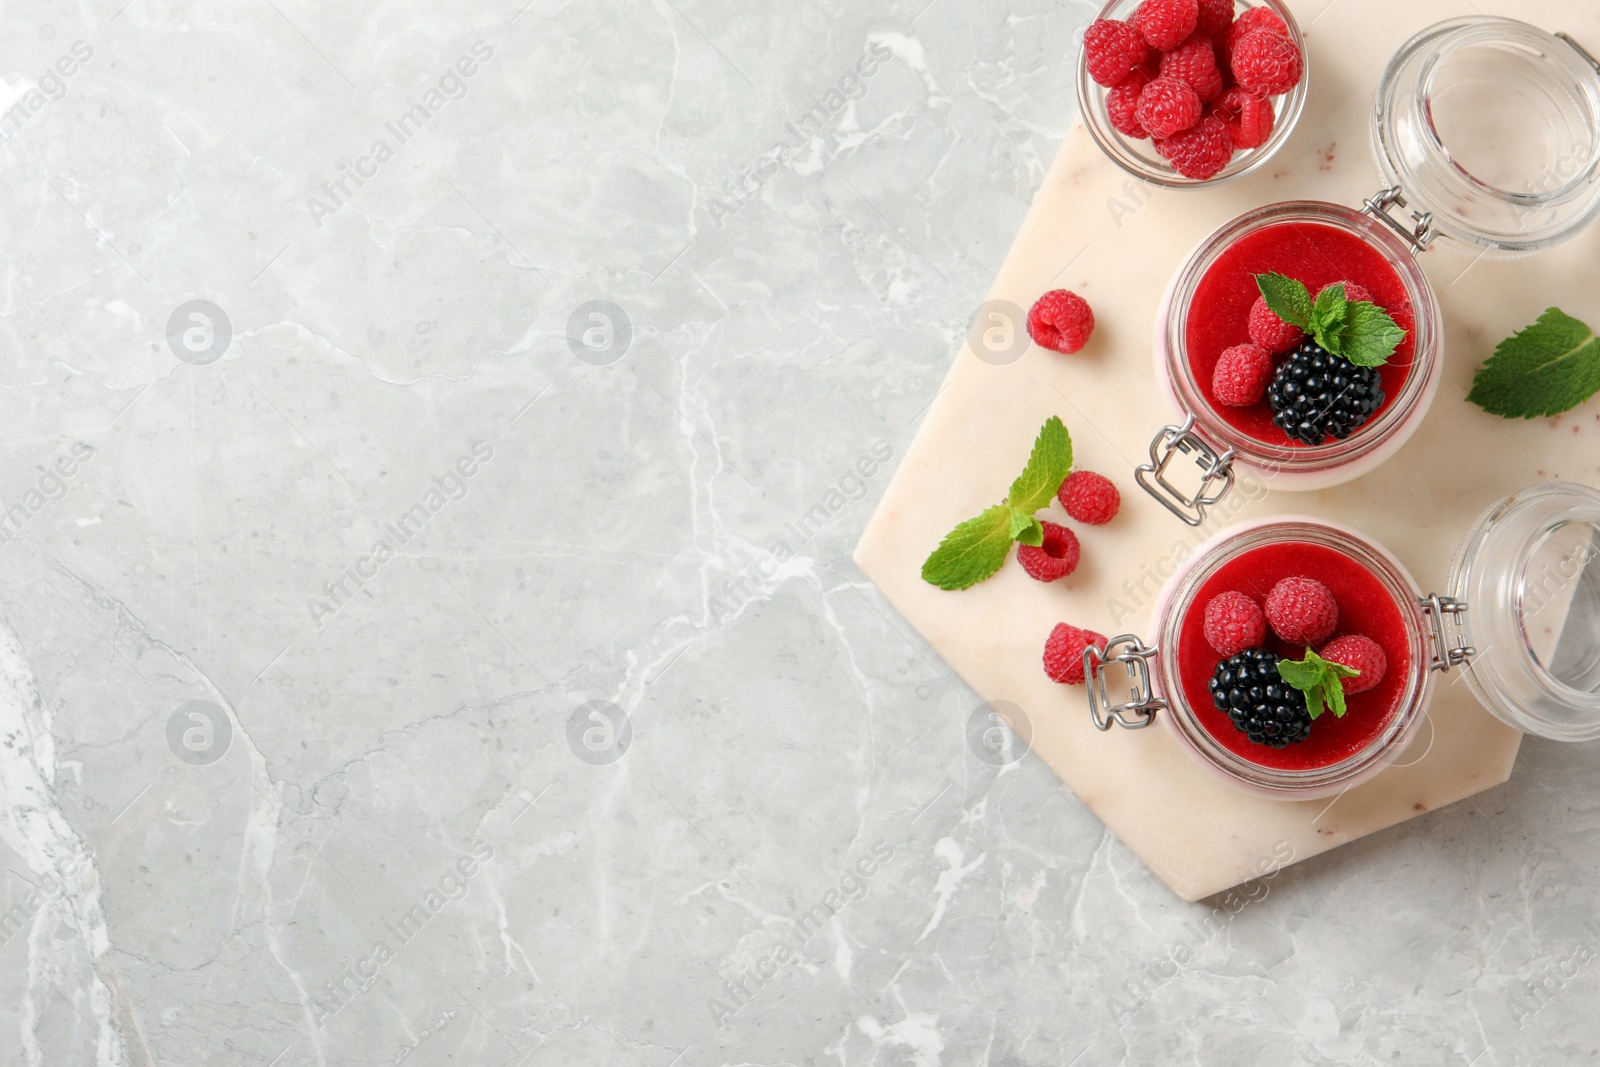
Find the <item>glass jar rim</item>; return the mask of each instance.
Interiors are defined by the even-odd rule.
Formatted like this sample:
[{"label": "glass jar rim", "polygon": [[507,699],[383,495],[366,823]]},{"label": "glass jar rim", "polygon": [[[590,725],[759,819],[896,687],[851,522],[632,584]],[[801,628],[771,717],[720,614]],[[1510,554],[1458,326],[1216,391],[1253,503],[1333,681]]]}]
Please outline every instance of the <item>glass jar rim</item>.
[{"label": "glass jar rim", "polygon": [[[1417,33],[1398,50],[1386,67],[1377,87],[1372,134],[1376,159],[1387,184],[1398,187],[1431,217],[1433,230],[1457,243],[1504,256],[1524,255],[1558,244],[1585,228],[1600,211],[1600,63],[1575,41],[1509,17],[1476,15],[1440,21]],[[1548,160],[1531,151],[1500,151],[1493,157],[1538,165],[1539,180],[1510,181],[1477,175],[1462,158],[1461,131],[1441,128],[1440,95],[1475,80],[1461,68],[1508,56],[1529,85],[1543,92],[1551,109],[1583,132],[1564,157],[1547,142]],[[1500,98],[1528,104],[1529,93],[1500,92]],[[1539,124],[1517,121],[1518,129],[1532,129]],[[1468,108],[1481,125],[1482,109]]]},{"label": "glass jar rim", "polygon": [[[1224,529],[1196,552],[1195,563],[1173,580],[1156,619],[1153,642],[1157,650],[1152,672],[1156,690],[1167,704],[1162,716],[1198,758],[1251,791],[1293,799],[1308,799],[1336,792],[1379,772],[1403,751],[1423,719],[1432,690],[1431,649],[1415,580],[1393,556],[1356,529],[1318,519],[1292,517],[1255,520]],[[1194,597],[1217,570],[1246,551],[1286,540],[1305,541],[1342,552],[1369,569],[1394,599],[1406,621],[1411,672],[1389,725],[1363,750],[1327,767],[1303,770],[1274,769],[1245,759],[1217,742],[1199,721],[1185,697],[1177,662],[1182,621],[1195,610]]]},{"label": "glass jar rim", "polygon": [[[1238,458],[1269,473],[1287,472],[1304,473],[1327,471],[1368,455],[1383,445],[1436,392],[1441,371],[1442,315],[1433,287],[1417,260],[1413,247],[1392,228],[1359,211],[1324,201],[1287,201],[1260,207],[1235,218],[1203,241],[1176,275],[1165,302],[1161,339],[1167,376],[1180,409],[1193,416],[1208,439],[1235,453]],[[1350,436],[1318,446],[1279,445],[1257,439],[1223,419],[1196,378],[1188,354],[1188,316],[1194,294],[1210,269],[1236,239],[1271,226],[1298,221],[1331,225],[1375,245],[1400,277],[1413,308],[1413,363],[1402,388],[1379,415]]]},{"label": "glass jar rim", "polygon": [[[1279,98],[1273,131],[1262,146],[1239,153],[1220,174],[1207,179],[1187,178],[1160,160],[1152,159],[1111,125],[1105,99],[1108,90],[1089,77],[1085,48],[1078,48],[1076,84],[1080,115],[1090,135],[1106,156],[1124,170],[1145,181],[1164,188],[1187,189],[1216,187],[1249,175],[1267,163],[1291,135],[1307,102],[1310,73],[1309,51],[1292,12],[1283,0],[1236,0],[1243,8],[1261,7],[1269,9],[1283,19],[1302,58],[1302,77],[1293,89]],[[1093,21],[1116,18],[1119,11],[1129,18],[1140,0],[1106,0]]]},{"label": "glass jar rim", "polygon": [[[1600,738],[1600,691],[1583,691],[1568,684],[1536,654],[1527,625],[1529,608],[1536,614],[1561,596],[1561,581],[1580,585],[1587,570],[1600,556],[1600,490],[1576,483],[1543,483],[1506,497],[1485,510],[1462,538],[1450,570],[1450,595],[1469,606],[1462,623],[1462,640],[1473,649],[1465,676],[1478,701],[1511,727],[1554,740],[1582,741]],[[1570,527],[1584,538],[1583,556],[1569,575],[1541,556],[1551,534]],[[1551,578],[1556,578],[1555,596],[1550,592]]]}]

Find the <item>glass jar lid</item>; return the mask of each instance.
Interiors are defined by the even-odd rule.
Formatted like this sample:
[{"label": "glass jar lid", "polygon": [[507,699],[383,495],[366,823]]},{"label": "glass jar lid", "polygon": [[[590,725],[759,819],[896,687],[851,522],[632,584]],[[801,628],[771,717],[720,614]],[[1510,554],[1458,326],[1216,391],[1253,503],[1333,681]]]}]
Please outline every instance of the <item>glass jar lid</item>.
[{"label": "glass jar lid", "polygon": [[1546,249],[1574,235],[1600,211],[1600,63],[1577,42],[1513,19],[1475,16],[1439,22],[1411,39],[1388,64],[1378,89],[1374,130],[1378,163],[1389,185],[1399,187],[1414,206],[1431,215],[1431,233],[1497,254],[1520,255]]},{"label": "glass jar lid", "polygon": [[1552,739],[1577,741],[1600,738],[1600,491],[1574,483],[1549,483],[1512,495],[1486,511],[1462,542],[1450,572],[1451,595],[1468,605],[1460,620],[1462,642],[1471,648],[1466,678],[1475,695],[1499,718],[1518,729]]}]

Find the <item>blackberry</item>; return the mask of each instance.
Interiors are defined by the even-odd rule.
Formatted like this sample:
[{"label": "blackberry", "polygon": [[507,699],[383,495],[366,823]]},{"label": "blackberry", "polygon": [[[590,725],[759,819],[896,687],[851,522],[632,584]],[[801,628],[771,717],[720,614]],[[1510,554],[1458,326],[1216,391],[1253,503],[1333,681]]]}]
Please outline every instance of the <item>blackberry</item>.
[{"label": "blackberry", "polygon": [[1305,740],[1311,731],[1312,723],[1303,694],[1284,681],[1277,671],[1280,655],[1264,648],[1253,648],[1240,652],[1218,664],[1209,685],[1215,707],[1228,716],[1231,722],[1253,742],[1278,749]]},{"label": "blackberry", "polygon": [[1327,439],[1342,439],[1361,426],[1381,407],[1385,400],[1378,368],[1359,367],[1327,351],[1307,337],[1277,369],[1266,391],[1275,424],[1289,437],[1312,446],[1323,444]]}]

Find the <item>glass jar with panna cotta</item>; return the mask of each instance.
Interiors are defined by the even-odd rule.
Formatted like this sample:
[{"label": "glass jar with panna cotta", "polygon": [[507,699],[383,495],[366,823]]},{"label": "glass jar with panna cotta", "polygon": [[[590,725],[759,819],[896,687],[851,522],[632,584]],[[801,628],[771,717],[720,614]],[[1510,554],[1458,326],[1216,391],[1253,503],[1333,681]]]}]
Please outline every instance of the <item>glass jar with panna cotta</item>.
[{"label": "glass jar with panna cotta", "polygon": [[[1563,741],[1600,738],[1600,491],[1570,483],[1546,483],[1505,498],[1486,510],[1462,537],[1443,593],[1426,593],[1388,549],[1354,528],[1310,518],[1283,518],[1235,524],[1210,538],[1175,573],[1159,595],[1147,635],[1124,634],[1084,653],[1091,716],[1098,729],[1138,729],[1160,721],[1191,756],[1230,784],[1260,796],[1289,800],[1323,798],[1367,781],[1399,760],[1424,719],[1439,675],[1462,670],[1471,692],[1492,714],[1516,729]],[[1260,599],[1281,579],[1312,577],[1332,593],[1340,613],[1333,639],[1357,634],[1378,644],[1386,661],[1380,674],[1344,697],[1345,715],[1318,714],[1305,736],[1290,743],[1261,743],[1236,721],[1228,697],[1210,684],[1227,658],[1209,643],[1203,620],[1209,601],[1235,591]],[[1263,646],[1272,657],[1297,658],[1303,651],[1268,631]]]},{"label": "glass jar with panna cotta", "polygon": [[[1442,310],[1419,258],[1437,243],[1478,256],[1529,256],[1578,234],[1600,210],[1600,63],[1576,41],[1511,19],[1474,17],[1440,22],[1412,38],[1389,63],[1378,89],[1373,124],[1376,155],[1387,186],[1358,208],[1322,201],[1281,202],[1245,213],[1202,241],[1169,283],[1156,319],[1154,351],[1158,383],[1182,420],[1159,429],[1135,478],[1169,511],[1194,527],[1230,491],[1241,468],[1258,472],[1275,490],[1317,490],[1348,482],[1388,460],[1422,423],[1437,390],[1443,359]],[[1270,272],[1292,276],[1314,294],[1338,282],[1359,286],[1406,334],[1377,375],[1379,384],[1365,420],[1348,433],[1310,445],[1280,429],[1267,402],[1231,408],[1216,396],[1212,375],[1227,348],[1250,339],[1250,312],[1260,294],[1257,278]],[[1331,375],[1319,387],[1337,398],[1353,387]]]}]

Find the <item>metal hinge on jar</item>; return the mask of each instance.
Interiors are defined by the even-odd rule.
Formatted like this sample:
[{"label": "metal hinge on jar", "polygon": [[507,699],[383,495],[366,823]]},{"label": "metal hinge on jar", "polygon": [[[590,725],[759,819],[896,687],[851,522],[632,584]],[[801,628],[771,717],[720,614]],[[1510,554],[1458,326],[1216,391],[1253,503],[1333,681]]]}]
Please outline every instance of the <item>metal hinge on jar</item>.
[{"label": "metal hinge on jar", "polygon": [[1405,209],[1408,205],[1400,186],[1394,186],[1381,190],[1375,197],[1365,200],[1363,213],[1387,224],[1405,239],[1419,252],[1426,251],[1441,233],[1435,224],[1432,212],[1412,211],[1411,215],[1414,225],[1409,227],[1404,222],[1390,214],[1390,208],[1397,207]]},{"label": "metal hinge on jar", "polygon": [[[1155,499],[1190,526],[1199,527],[1204,521],[1206,508],[1220,502],[1233,487],[1235,477],[1232,468],[1235,453],[1232,449],[1219,454],[1192,431],[1196,419],[1191,414],[1181,426],[1165,425],[1150,444],[1150,463],[1136,467],[1136,480]],[[1191,458],[1201,474],[1200,484],[1191,492],[1187,492],[1168,480],[1168,470],[1178,457]]]},{"label": "metal hinge on jar", "polygon": [[1446,673],[1456,666],[1468,665],[1476,653],[1476,649],[1465,643],[1464,618],[1468,605],[1459,599],[1431,594],[1419,599],[1421,609],[1431,622],[1431,661],[1428,669]]},{"label": "metal hinge on jar", "polygon": [[[1092,646],[1085,649],[1083,660],[1091,717],[1098,730],[1107,732],[1113,724],[1128,729],[1140,729],[1150,725],[1155,719],[1157,713],[1167,707],[1166,703],[1153,695],[1149,662],[1157,650],[1146,646],[1134,635],[1121,635],[1109,641],[1104,652]],[[1103,670],[1111,663],[1121,663],[1131,684],[1128,701],[1112,704]]]},{"label": "metal hinge on jar", "polygon": [[1569,34],[1563,31],[1557,31],[1554,36],[1563,41],[1579,53],[1580,57],[1600,74],[1600,59],[1598,59]]}]

